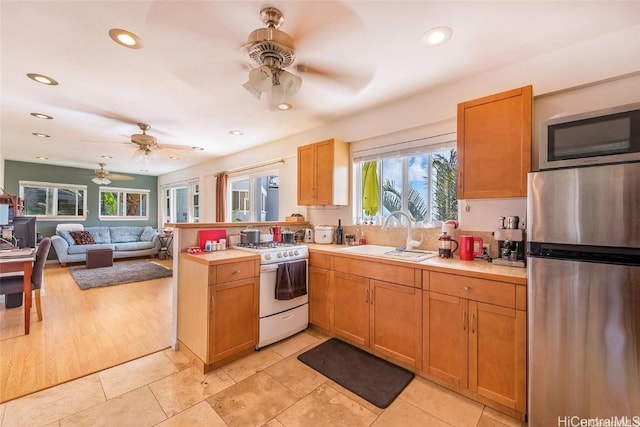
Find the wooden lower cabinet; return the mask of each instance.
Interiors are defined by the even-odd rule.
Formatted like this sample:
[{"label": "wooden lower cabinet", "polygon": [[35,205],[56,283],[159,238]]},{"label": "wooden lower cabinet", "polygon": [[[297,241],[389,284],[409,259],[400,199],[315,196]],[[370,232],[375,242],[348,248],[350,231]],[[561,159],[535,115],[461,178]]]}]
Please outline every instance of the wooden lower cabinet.
[{"label": "wooden lower cabinet", "polygon": [[178,349],[187,356],[192,363],[205,372],[243,355],[252,352],[258,341],[259,297],[259,260],[254,260],[247,257],[242,260],[216,261],[215,265],[187,254],[180,254],[178,280]]},{"label": "wooden lower cabinet", "polygon": [[337,336],[364,347],[370,347],[370,322],[369,291],[369,279],[364,277],[347,274],[338,272],[334,272],[333,283],[333,296],[334,300],[333,309],[333,333]]},{"label": "wooden lower cabinet", "polygon": [[330,313],[330,270],[318,267],[310,266],[308,276],[309,312],[309,322],[318,327],[326,332],[330,332],[331,328]]},{"label": "wooden lower cabinet", "polygon": [[465,299],[433,292],[423,291],[424,329],[423,371],[447,381],[460,388],[468,388],[468,335],[467,331],[468,303]]},{"label": "wooden lower cabinet", "polygon": [[[469,285],[461,285],[459,289],[474,293],[480,298],[489,298],[504,301],[514,301],[513,306],[501,306],[432,291],[423,291],[423,371],[447,382],[460,389],[466,390],[521,413],[526,413],[526,312],[515,308],[516,285],[477,279],[468,279]],[[467,281],[464,277],[440,274],[430,279],[432,290],[438,279],[449,281]],[[483,285],[495,292],[489,296],[482,290]],[[452,293],[456,294],[456,288],[452,288]]]},{"label": "wooden lower cabinet", "polygon": [[469,345],[469,387],[470,391],[523,413],[526,411],[526,312],[510,308],[470,301],[469,305],[470,323],[469,330],[470,334]]},{"label": "wooden lower cabinet", "polygon": [[209,286],[210,305],[209,328],[209,347],[208,362],[212,363],[229,357],[244,350],[253,349],[257,343],[258,331],[257,319],[258,296],[255,291],[258,287],[255,278],[246,279],[213,285]]},{"label": "wooden lower cabinet", "polygon": [[315,258],[312,251],[310,273],[310,315],[311,323],[327,330],[325,322],[329,321],[329,334],[349,342],[481,402],[516,417],[524,418],[526,408],[526,288],[520,284],[450,273],[423,270],[340,257]]},{"label": "wooden lower cabinet", "polygon": [[420,290],[412,287],[367,278],[334,271],[333,284],[333,334],[346,340],[371,350],[403,364],[419,368],[421,359],[421,307]]},{"label": "wooden lower cabinet", "polygon": [[371,303],[371,346],[374,352],[381,354],[410,366],[417,367],[421,366],[421,311],[422,305],[420,289],[371,279],[372,293],[370,298]]}]

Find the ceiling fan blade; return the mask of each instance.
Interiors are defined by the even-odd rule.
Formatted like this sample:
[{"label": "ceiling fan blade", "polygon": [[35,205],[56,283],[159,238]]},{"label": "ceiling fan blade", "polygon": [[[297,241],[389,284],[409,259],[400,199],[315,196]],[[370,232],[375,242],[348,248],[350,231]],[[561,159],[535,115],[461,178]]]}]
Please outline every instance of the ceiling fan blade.
[{"label": "ceiling fan blade", "polygon": [[117,174],[107,173],[105,177],[111,180],[124,181],[131,181],[135,179],[136,178],[127,175]]},{"label": "ceiling fan blade", "polygon": [[294,39],[297,51],[311,51],[320,44],[330,46],[335,42],[343,41],[357,34],[361,35],[366,33],[366,26],[358,14],[347,5],[342,2],[326,2],[307,1],[303,2],[291,2],[281,8],[285,19],[284,23],[280,29],[286,32]]},{"label": "ceiling fan blade", "polygon": [[[246,2],[191,1],[186,2],[170,1],[153,1],[147,13],[147,23],[165,32],[170,31],[178,35],[186,35],[195,39],[209,41],[213,44],[226,43],[236,44],[245,38],[243,26],[237,26],[229,25],[230,22],[236,22],[240,19],[248,20],[249,22],[256,21],[256,27],[259,22],[255,16],[256,12],[253,5],[242,5]],[[247,11],[238,10],[239,6]],[[233,16],[233,20],[224,18]]]},{"label": "ceiling fan blade", "polygon": [[312,66],[305,63],[301,63],[296,66],[296,69],[300,74],[304,82],[308,77],[315,78],[320,78],[338,85],[354,93],[360,92],[372,79],[374,73],[364,71],[357,73],[333,70],[328,68]]}]

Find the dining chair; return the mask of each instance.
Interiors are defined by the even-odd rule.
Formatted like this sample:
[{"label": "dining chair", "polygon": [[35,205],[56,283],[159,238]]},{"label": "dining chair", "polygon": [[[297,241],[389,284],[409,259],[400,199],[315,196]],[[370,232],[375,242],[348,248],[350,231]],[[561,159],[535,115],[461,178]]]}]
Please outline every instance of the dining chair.
[{"label": "dining chair", "polygon": [[[35,293],[35,299],[38,318],[41,322],[42,318],[41,299],[41,290],[43,282],[44,268],[51,245],[51,238],[45,237],[38,245],[36,253],[35,260],[32,271],[31,282],[31,288]],[[23,275],[4,277],[0,278],[0,294],[5,294],[5,306],[7,306],[7,301],[10,297],[12,303],[6,308],[20,307],[22,304],[24,289]]]}]

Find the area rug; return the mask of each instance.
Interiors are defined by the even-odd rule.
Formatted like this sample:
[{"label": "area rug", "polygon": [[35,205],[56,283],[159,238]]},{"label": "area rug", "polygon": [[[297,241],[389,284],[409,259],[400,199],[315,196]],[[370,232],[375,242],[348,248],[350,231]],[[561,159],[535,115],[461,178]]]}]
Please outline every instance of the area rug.
[{"label": "area rug", "polygon": [[148,280],[172,276],[173,271],[169,268],[154,262],[143,261],[141,262],[124,262],[116,263],[112,266],[89,269],[82,267],[71,269],[70,273],[80,288],[84,290],[92,288],[101,287]]},{"label": "area rug", "polygon": [[413,373],[335,338],[333,338],[299,355],[298,359],[312,368],[378,407],[383,409],[389,406],[414,377]]}]

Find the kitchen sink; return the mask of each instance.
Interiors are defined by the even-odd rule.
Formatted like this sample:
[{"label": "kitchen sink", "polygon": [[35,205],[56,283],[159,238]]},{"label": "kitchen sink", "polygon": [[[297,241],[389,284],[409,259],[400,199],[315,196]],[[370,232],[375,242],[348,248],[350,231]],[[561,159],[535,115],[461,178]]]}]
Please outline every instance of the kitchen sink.
[{"label": "kitchen sink", "polygon": [[407,251],[388,246],[372,245],[360,245],[358,246],[351,246],[344,248],[338,249],[338,252],[342,252],[374,257],[400,260],[407,261],[418,262],[437,256],[437,252],[418,250],[413,250]]}]

